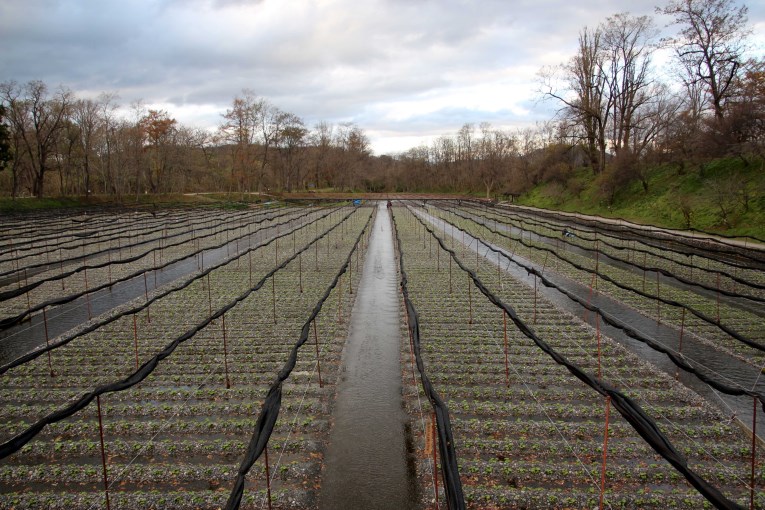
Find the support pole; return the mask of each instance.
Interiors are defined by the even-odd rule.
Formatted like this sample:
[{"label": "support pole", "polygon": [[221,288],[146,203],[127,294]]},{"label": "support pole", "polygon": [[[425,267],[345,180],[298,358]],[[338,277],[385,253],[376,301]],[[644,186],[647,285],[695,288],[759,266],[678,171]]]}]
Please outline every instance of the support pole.
[{"label": "support pole", "polygon": [[227,349],[227,340],[225,320],[225,312],[222,315],[222,329],[223,337],[224,359],[224,365],[225,377],[226,389],[230,389],[231,386],[230,381],[228,368]]},{"label": "support pole", "polygon": [[148,301],[148,289],[146,273],[145,272],[143,273],[145,288],[145,300]]},{"label": "support pole", "polygon": [[436,416],[434,411],[433,418],[431,424],[431,430],[433,457],[433,474],[434,484],[435,498],[436,508],[439,508],[439,499],[438,476],[438,472],[437,443],[436,420]]},{"label": "support pole", "polygon": [[597,345],[598,367],[598,379],[602,379],[601,360],[601,339],[600,318],[600,314],[596,314],[596,331]]},{"label": "support pole", "polygon": [[268,454],[268,449],[267,444],[264,451],[265,455],[265,464],[266,480],[267,490],[268,510],[272,510],[271,484],[270,473],[269,461]]},{"label": "support pole", "polygon": [[[679,337],[678,354],[682,355],[682,348],[684,332],[684,327],[686,311],[684,306],[682,310],[681,321],[681,325]],[[675,380],[679,380],[679,367],[676,368]]]},{"label": "support pole", "polygon": [[509,387],[509,367],[508,346],[507,323],[507,312],[503,310],[503,320],[504,342],[505,368],[505,372],[506,386]]},{"label": "support pole", "polygon": [[[91,308],[89,291],[88,286],[87,268],[85,266],[84,271],[85,293],[88,315],[88,319],[91,320],[92,318],[92,312]],[[28,292],[27,294],[27,299],[29,303]],[[26,268],[25,271],[26,273]]]},{"label": "support pole", "polygon": [[469,319],[468,324],[472,324],[473,323],[472,312],[472,297],[471,284],[471,280],[469,276],[467,281],[468,285],[469,309]]},{"label": "support pole", "polygon": [[316,321],[315,317],[312,322],[313,324],[313,328],[315,344],[315,348],[317,364],[317,368],[319,384],[320,388],[323,388],[323,384],[322,380],[320,362],[320,357],[318,339]]},{"label": "support pole", "polygon": [[[656,275],[657,295],[656,293],[657,309],[657,322],[661,324],[661,317],[660,313],[661,311],[660,288],[660,271],[657,270]],[[719,324],[719,319],[718,322]]]},{"label": "support pole", "polygon": [[538,294],[537,287],[537,276],[535,272],[534,277],[534,306],[533,319],[533,323],[536,324],[537,322],[537,298]]},{"label": "support pole", "polygon": [[756,430],[758,405],[758,401],[757,397],[753,397],[753,407],[752,430],[751,462],[750,487],[750,510],[754,510],[754,495],[755,485],[756,463],[756,452],[757,440]]},{"label": "support pole", "polygon": [[104,440],[102,414],[100,400],[100,395],[96,395],[97,402],[98,422],[99,426],[100,444],[103,472],[103,484],[107,510],[110,510],[110,502],[108,486],[108,477],[106,461]]},{"label": "support pole", "polygon": [[46,341],[46,347],[48,347],[47,353],[49,369],[50,377],[54,377],[54,373],[52,367],[51,354],[50,350],[48,325],[47,320],[46,308],[43,306],[43,317],[45,333]]},{"label": "support pole", "polygon": [[272,286],[272,299],[273,321],[275,325],[277,323],[276,308],[275,284],[275,274],[271,276]]},{"label": "support pole", "polygon": [[209,315],[212,315],[212,309],[211,294],[210,273],[207,273],[206,277],[207,281],[208,299]]},{"label": "support pole", "polygon": [[603,457],[601,475],[601,481],[599,505],[599,510],[604,509],[604,497],[606,477],[607,448],[608,446],[608,434],[609,426],[610,408],[611,396],[606,397],[605,422],[605,426],[603,450]]},{"label": "support pole", "polygon": [[134,340],[135,362],[136,369],[140,368],[139,367],[138,341],[137,326],[137,319],[136,314],[133,314],[133,318]]}]

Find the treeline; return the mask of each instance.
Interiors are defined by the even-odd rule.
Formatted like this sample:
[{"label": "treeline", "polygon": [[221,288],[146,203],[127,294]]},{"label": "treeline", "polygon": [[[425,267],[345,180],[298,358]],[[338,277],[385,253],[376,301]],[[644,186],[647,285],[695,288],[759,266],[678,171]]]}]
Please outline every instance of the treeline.
[{"label": "treeline", "polygon": [[[140,102],[130,105],[130,116],[117,115],[119,105],[115,94],[103,94],[96,99],[79,98],[65,87],[52,91],[43,81],[0,83],[0,191],[17,196],[110,194],[115,195],[203,191],[286,191],[327,188],[370,191],[433,191],[519,194],[545,180],[569,189],[576,188],[573,170],[587,165],[597,174],[603,200],[612,201],[617,190],[637,179],[648,189],[648,170],[662,163],[675,164],[680,172],[692,171],[711,159],[724,156],[761,161],[765,144],[765,59],[745,57],[750,32],[747,26],[747,8],[728,0],[674,0],[657,11],[672,17],[679,33],[671,40],[660,40],[653,18],[619,13],[579,33],[577,53],[566,63],[539,71],[541,94],[559,107],[557,117],[536,127],[509,131],[486,125],[465,124],[457,133],[447,134],[395,156],[372,156],[367,135],[358,125],[321,123],[308,127],[301,118],[246,90],[234,98],[215,131],[183,126],[165,111],[145,109]],[[675,53],[671,69],[658,70],[652,61],[658,49],[669,47]]]},{"label": "treeline", "polygon": [[[617,191],[637,179],[648,192],[650,169],[662,164],[674,164],[679,172],[702,170],[704,163],[719,157],[736,157],[748,162],[762,162],[765,145],[765,60],[761,57],[745,59],[750,32],[747,26],[747,7],[735,5],[732,0],[674,0],[657,11],[671,17],[679,30],[675,38],[660,40],[653,17],[619,13],[608,18],[595,28],[585,27],[579,33],[577,53],[567,62],[539,71],[538,80],[542,96],[558,106],[556,118],[533,129],[506,131],[467,124],[456,134],[437,138],[430,146],[415,147],[399,158],[398,185],[411,188],[484,191],[487,195],[498,192],[521,193],[542,181],[551,182],[576,193],[579,184],[572,176],[576,167],[590,167],[596,175],[603,202],[611,203]],[[658,50],[668,48],[675,54],[669,69],[657,69],[652,60]],[[725,193],[748,193],[745,182],[729,182],[730,187],[740,186],[742,190],[720,190]]]},{"label": "treeline", "polygon": [[128,118],[117,114],[119,106],[115,94],[103,94],[96,99],[79,98],[71,91],[61,88],[53,92],[40,80],[23,84],[11,82],[0,83],[0,119],[3,130],[0,134],[0,163],[5,170],[0,185],[11,195],[61,195],[171,193],[199,191],[255,191],[304,189],[331,186],[354,189],[370,155],[369,141],[364,131],[354,124],[331,125],[323,122],[309,130],[300,118],[247,91],[236,97],[215,131],[183,126],[165,111],[147,109],[140,103],[132,104]]}]

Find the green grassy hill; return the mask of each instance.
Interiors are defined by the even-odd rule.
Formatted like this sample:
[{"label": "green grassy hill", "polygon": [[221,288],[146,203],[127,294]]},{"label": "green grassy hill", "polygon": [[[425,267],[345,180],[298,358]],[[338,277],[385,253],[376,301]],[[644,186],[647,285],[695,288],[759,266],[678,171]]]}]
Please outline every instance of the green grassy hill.
[{"label": "green grassy hill", "polygon": [[650,169],[647,173],[648,191],[638,179],[616,191],[611,204],[601,189],[601,180],[588,168],[578,169],[564,185],[559,182],[547,182],[538,185],[520,197],[519,203],[530,206],[611,217],[674,228],[691,228],[730,235],[749,235],[765,240],[765,162],[761,160],[746,162],[738,158],[714,160],[700,167],[679,171],[676,166],[662,166]]}]

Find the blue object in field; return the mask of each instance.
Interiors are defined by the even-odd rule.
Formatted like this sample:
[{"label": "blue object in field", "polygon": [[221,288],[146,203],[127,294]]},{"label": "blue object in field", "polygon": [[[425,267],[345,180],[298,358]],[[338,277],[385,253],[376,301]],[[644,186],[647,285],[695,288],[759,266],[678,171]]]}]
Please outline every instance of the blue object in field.
[{"label": "blue object in field", "polygon": [[361,204],[361,199],[354,199],[353,201],[353,205],[356,206],[362,205]]}]

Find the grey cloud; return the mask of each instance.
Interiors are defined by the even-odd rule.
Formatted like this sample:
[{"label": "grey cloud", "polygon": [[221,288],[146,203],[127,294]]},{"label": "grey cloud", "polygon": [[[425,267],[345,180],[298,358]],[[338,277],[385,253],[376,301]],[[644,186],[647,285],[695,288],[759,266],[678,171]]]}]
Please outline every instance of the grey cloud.
[{"label": "grey cloud", "polygon": [[[6,0],[0,3],[0,67],[4,79],[42,79],[52,85],[64,84],[75,90],[118,91],[124,104],[136,99],[173,105],[214,105],[222,111],[243,88],[250,88],[283,109],[299,114],[310,125],[319,120],[353,120],[363,127],[389,132],[446,131],[465,122],[487,121],[498,124],[529,122],[549,114],[549,106],[533,104],[528,97],[497,97],[497,108],[471,108],[458,104],[394,123],[381,116],[389,102],[407,104],[449,93],[454,88],[467,89],[498,76],[515,75],[533,89],[533,75],[543,55],[566,55],[574,51],[578,31],[585,25],[594,26],[616,11],[631,10],[636,14],[652,14],[653,4],[633,5],[629,0],[601,1],[465,0],[340,0],[334,2],[266,0],[150,0],[123,2],[100,2],[84,0]],[[764,20],[765,8],[752,7],[749,20]],[[509,104],[532,111],[527,115],[514,114]]]}]

